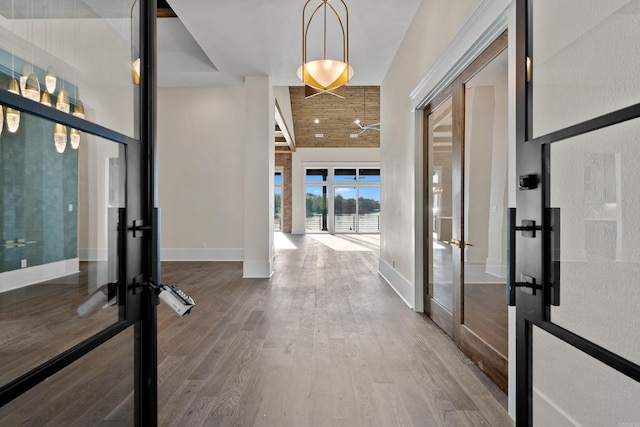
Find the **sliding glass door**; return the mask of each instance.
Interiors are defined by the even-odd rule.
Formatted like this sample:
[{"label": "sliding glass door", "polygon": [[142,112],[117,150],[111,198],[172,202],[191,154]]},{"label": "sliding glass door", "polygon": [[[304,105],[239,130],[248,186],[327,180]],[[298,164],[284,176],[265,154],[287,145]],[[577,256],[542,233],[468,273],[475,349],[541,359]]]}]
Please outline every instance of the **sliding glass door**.
[{"label": "sliding glass door", "polygon": [[337,167],[307,168],[305,174],[306,178],[305,187],[305,209],[306,215],[305,228],[306,232],[351,233],[380,233],[380,171],[377,165],[364,167]]}]

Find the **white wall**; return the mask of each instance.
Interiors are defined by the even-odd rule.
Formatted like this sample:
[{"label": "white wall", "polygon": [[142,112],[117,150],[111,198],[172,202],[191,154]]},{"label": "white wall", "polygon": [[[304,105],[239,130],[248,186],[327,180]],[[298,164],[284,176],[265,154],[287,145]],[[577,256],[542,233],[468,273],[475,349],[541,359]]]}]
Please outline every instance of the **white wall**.
[{"label": "white wall", "polygon": [[161,209],[162,223],[162,259],[221,260],[242,260],[244,244],[244,204],[245,90],[243,87],[158,88],[158,204]]},{"label": "white wall", "polygon": [[[509,10],[512,0],[425,0],[420,8],[408,33],[381,86],[381,143],[382,202],[388,209],[382,213],[380,270],[398,293],[418,311],[422,311],[422,178],[422,119],[420,111],[414,112],[415,108],[425,105],[425,101],[439,92],[473,60],[475,54],[479,53],[507,27],[514,28],[515,16],[513,9]],[[515,390],[515,309],[509,308],[509,390]],[[515,143],[515,121],[514,62],[509,61],[509,146],[513,148]],[[515,183],[515,150],[510,148],[508,180]],[[515,51],[515,30],[509,33],[509,58],[513,58]],[[509,413],[515,416],[515,392],[509,395]],[[511,207],[515,205],[515,187],[510,184],[508,197]]]},{"label": "white wall", "polygon": [[273,91],[269,77],[257,76],[247,76],[245,80],[245,116],[244,167],[245,171],[244,200],[244,255],[243,278],[269,278],[273,273],[273,258],[275,254],[273,243],[274,191],[274,171],[275,155],[274,151],[275,105]]},{"label": "white wall", "polygon": [[[394,286],[411,308],[416,305],[415,291],[416,277],[416,180],[422,182],[422,171],[416,169],[416,160],[423,155],[417,146],[421,143],[420,132],[415,131],[421,126],[416,120],[410,96],[475,9],[480,4],[480,0],[425,0],[419,9],[409,30],[381,86],[381,146],[380,150],[382,183],[381,194],[381,265],[392,266],[400,283]],[[388,272],[385,277],[390,278]]]},{"label": "white wall", "polygon": [[[380,149],[376,148],[298,148],[292,155],[292,234],[305,234],[305,190],[304,179],[305,179],[303,162],[320,162],[324,163],[339,162],[380,162]],[[381,211],[385,209],[381,204]]]}]

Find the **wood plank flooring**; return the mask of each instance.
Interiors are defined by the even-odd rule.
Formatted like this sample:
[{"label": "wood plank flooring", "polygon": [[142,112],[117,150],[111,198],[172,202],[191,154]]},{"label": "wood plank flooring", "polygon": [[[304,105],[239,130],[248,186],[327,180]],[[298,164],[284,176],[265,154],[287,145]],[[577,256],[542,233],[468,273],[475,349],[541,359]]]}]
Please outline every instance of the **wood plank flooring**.
[{"label": "wood plank flooring", "polygon": [[[310,236],[287,236],[297,249],[277,251],[275,275],[270,279],[242,279],[242,263],[163,262],[163,283],[178,282],[195,300],[197,305],[187,317],[179,318],[163,305],[159,306],[159,422],[164,426],[513,426],[506,410],[506,395],[458,350],[451,340],[424,315],[411,311],[377,273],[378,254],[369,243],[360,250],[335,250]],[[0,409],[0,425],[85,425],[132,426],[132,333],[127,331],[22,397]]]}]

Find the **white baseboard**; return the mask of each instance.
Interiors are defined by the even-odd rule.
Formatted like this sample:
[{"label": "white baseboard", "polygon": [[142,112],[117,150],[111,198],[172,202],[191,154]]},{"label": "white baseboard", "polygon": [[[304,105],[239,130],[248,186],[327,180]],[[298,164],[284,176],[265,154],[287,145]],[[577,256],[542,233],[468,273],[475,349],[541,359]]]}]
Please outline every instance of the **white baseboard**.
[{"label": "white baseboard", "polygon": [[274,272],[273,267],[273,261],[244,261],[243,266],[243,278],[271,278]]},{"label": "white baseboard", "polygon": [[72,274],[78,273],[79,269],[79,258],[72,258],[74,259],[65,260],[47,264],[0,273],[0,292],[3,292],[23,287]]},{"label": "white baseboard", "polygon": [[505,278],[506,274],[506,264],[503,264],[501,259],[495,259],[487,258],[485,264],[485,272],[498,278]]},{"label": "white baseboard", "polygon": [[232,248],[228,249],[224,248],[201,248],[183,249],[163,248],[161,251],[161,260],[164,261],[242,261],[244,258],[244,249],[240,248]]},{"label": "white baseboard", "polygon": [[395,269],[380,257],[379,262],[379,267],[378,272],[407,305],[412,309],[414,309],[414,301],[415,297],[413,284],[405,278]]},{"label": "white baseboard", "polygon": [[78,258],[82,261],[108,261],[108,248],[78,248]]}]

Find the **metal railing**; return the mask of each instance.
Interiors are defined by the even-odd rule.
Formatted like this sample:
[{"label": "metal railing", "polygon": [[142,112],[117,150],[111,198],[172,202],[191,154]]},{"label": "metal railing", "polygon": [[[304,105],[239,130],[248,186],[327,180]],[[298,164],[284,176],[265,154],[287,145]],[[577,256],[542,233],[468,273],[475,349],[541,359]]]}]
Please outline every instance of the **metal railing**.
[{"label": "metal railing", "polygon": [[[380,217],[379,213],[357,215],[355,214],[344,214],[334,215],[334,231],[337,233],[357,232],[362,233],[376,233],[380,231]],[[305,228],[307,232],[319,232],[322,228],[322,214],[314,214],[307,217],[305,223]]]}]

